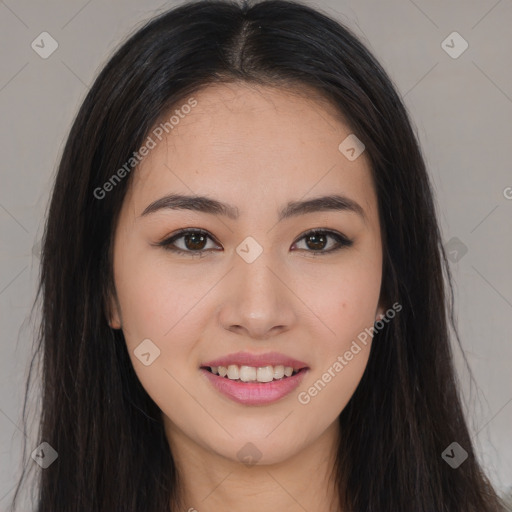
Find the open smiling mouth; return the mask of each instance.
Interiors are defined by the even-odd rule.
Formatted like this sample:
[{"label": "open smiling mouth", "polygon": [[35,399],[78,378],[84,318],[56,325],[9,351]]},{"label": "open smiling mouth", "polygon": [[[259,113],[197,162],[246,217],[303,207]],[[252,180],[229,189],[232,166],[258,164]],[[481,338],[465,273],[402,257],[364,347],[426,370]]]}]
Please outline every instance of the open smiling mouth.
[{"label": "open smiling mouth", "polygon": [[295,368],[281,365],[256,367],[232,365],[226,366],[204,366],[199,369],[216,391],[233,401],[241,404],[253,406],[258,405],[265,405],[275,402],[284,398],[297,388],[308,371],[309,367]]}]

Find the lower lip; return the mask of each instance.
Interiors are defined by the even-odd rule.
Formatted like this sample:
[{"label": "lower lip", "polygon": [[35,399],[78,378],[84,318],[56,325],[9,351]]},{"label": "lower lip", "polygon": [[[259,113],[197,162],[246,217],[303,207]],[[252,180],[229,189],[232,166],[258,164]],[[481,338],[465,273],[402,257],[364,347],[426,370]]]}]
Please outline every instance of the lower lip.
[{"label": "lower lip", "polygon": [[246,405],[265,405],[280,400],[298,387],[308,370],[307,368],[302,369],[294,375],[280,380],[275,380],[267,383],[253,382],[248,383],[244,382],[231,380],[227,378],[216,375],[201,367],[201,371],[215,388],[221,393],[236,402]]}]

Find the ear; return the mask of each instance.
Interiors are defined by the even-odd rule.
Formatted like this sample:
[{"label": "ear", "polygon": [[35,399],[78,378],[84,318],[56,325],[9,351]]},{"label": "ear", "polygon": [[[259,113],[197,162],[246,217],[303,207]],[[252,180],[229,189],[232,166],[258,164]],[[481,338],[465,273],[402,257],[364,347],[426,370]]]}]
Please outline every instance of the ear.
[{"label": "ear", "polygon": [[122,325],[120,311],[120,307],[115,293],[110,292],[106,301],[106,313],[107,321],[109,325],[112,329],[121,329]]},{"label": "ear", "polygon": [[382,320],[385,316],[388,307],[387,305],[391,302],[388,300],[388,296],[386,288],[381,283],[381,288],[379,296],[376,314],[375,318],[375,322]]},{"label": "ear", "polygon": [[386,309],[383,302],[381,301],[380,301],[377,309],[375,321],[377,321],[381,320],[385,317],[385,313]]}]

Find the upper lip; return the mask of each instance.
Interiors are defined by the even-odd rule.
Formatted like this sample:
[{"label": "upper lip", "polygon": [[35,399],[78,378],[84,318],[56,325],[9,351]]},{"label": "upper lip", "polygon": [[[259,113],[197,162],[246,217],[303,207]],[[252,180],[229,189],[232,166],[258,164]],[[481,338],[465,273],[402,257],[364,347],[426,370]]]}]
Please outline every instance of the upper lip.
[{"label": "upper lip", "polygon": [[213,367],[234,365],[243,366],[259,367],[270,366],[276,366],[281,365],[287,367],[291,367],[296,370],[307,368],[307,364],[303,362],[280,353],[275,352],[271,352],[260,354],[253,354],[246,352],[237,352],[205,363],[200,366],[205,367]]}]

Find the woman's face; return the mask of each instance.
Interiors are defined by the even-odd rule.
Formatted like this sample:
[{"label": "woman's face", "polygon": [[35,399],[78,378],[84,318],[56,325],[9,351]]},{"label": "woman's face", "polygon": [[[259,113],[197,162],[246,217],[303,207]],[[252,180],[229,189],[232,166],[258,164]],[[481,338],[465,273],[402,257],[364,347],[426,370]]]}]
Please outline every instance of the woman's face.
[{"label": "woman's face", "polygon": [[[116,227],[114,254],[115,299],[112,305],[111,326],[123,330],[132,363],[142,385],[162,411],[169,440],[183,439],[190,445],[234,461],[278,463],[312,446],[337,428],[336,419],[356,389],[367,363],[372,338],[362,335],[383,311],[379,306],[382,264],[382,250],[376,198],[366,152],[358,156],[349,128],[328,112],[333,108],[312,95],[307,99],[280,89],[232,84],[207,87],[187,103],[194,108],[177,108],[162,119],[164,123],[174,114],[173,124],[150,134],[155,144],[135,172]],[[185,201],[188,196],[201,196],[226,205],[225,211],[203,200]],[[340,196],[301,207],[306,202],[325,196]],[[172,238],[184,228],[198,232]],[[228,377],[209,372],[209,365],[222,374],[228,371]],[[166,197],[173,195],[187,196],[176,202]],[[301,371],[291,377],[286,366]]]}]

